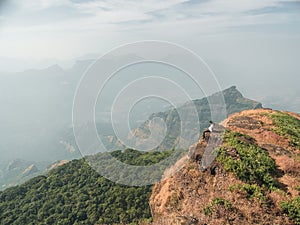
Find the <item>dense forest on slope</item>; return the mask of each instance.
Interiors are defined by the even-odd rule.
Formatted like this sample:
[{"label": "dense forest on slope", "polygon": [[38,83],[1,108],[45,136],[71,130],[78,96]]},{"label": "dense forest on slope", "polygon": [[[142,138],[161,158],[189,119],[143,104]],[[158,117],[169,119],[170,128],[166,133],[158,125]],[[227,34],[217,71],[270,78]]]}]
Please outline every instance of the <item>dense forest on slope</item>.
[{"label": "dense forest on slope", "polygon": [[[92,169],[84,159],[74,160],[62,166],[51,171],[45,176],[38,176],[21,185],[9,188],[0,193],[0,224],[85,224],[83,225],[93,224],[133,223],[142,220],[151,218],[150,209],[148,204],[148,200],[151,193],[151,186],[139,187],[131,187],[116,184],[102,177]],[[162,153],[156,152],[140,152],[133,150],[126,150],[125,152],[117,151],[110,153],[115,157],[121,161],[137,165],[145,165],[159,162],[160,160],[169,155],[171,151]]]}]

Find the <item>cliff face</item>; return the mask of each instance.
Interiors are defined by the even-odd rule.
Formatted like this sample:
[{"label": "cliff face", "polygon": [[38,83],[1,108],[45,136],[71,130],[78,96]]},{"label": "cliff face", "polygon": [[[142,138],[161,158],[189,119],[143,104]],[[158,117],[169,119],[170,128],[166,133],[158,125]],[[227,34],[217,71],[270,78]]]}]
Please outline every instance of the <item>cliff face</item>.
[{"label": "cliff face", "polygon": [[30,165],[30,166],[25,169],[22,173],[23,176],[27,176],[38,172],[39,171],[37,167],[33,164]]},{"label": "cliff face", "polygon": [[223,142],[218,149],[218,156],[204,172],[198,169],[208,144],[207,140],[201,139],[191,148],[190,159],[178,173],[154,186],[150,200],[150,204],[155,224],[159,225],[170,224],[289,224],[295,224],[295,216],[300,209],[295,206],[293,218],[282,206],[282,202],[289,202],[298,197],[300,193],[300,161],[299,157],[300,149],[300,116],[296,114],[265,109],[249,110],[234,114],[221,124],[227,129],[223,136]]}]

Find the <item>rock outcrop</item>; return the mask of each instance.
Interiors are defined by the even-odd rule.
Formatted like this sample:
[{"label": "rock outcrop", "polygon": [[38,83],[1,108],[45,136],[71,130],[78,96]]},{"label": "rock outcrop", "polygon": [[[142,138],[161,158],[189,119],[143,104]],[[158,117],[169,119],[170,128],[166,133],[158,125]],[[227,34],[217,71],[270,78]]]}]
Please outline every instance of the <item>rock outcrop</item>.
[{"label": "rock outcrop", "polygon": [[32,164],[26,168],[22,173],[22,176],[28,176],[32,174],[37,173],[39,171],[37,167],[33,164]]}]

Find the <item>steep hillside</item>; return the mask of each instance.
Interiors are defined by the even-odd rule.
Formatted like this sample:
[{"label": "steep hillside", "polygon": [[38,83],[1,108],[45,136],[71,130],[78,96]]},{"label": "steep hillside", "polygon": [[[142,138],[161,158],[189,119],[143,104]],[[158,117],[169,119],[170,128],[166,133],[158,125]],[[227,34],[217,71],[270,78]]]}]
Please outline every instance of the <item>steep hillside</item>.
[{"label": "steep hillside", "polygon": [[[187,121],[190,117],[193,120],[193,118],[188,116],[192,111],[193,107],[195,106],[198,113],[198,115],[200,126],[200,133],[208,125],[208,121],[211,120],[211,114],[209,102],[214,102],[218,100],[221,94],[223,96],[225,101],[227,114],[230,115],[236,112],[242,111],[248,109],[253,109],[262,108],[261,103],[245,98],[237,89],[235,86],[229,88],[202,99],[195,100],[191,102],[186,103],[176,110],[175,109],[171,109],[167,111],[152,114],[147,121],[143,123],[140,127],[135,130],[134,135],[143,139],[148,137],[150,133],[149,126],[149,122],[154,118],[161,118],[166,124],[167,130],[167,134],[165,138],[159,147],[159,150],[173,149],[177,142],[180,135],[181,130],[180,125],[181,121],[178,112],[181,111],[184,118],[186,114]],[[195,121],[189,121],[188,131],[184,131],[184,133],[190,134],[186,136],[196,139],[199,137],[198,132],[195,137],[195,132],[188,132],[191,131],[198,130],[199,127],[195,127]],[[140,143],[135,143],[136,148],[139,149]],[[156,124],[154,125],[158,126],[161,124]],[[163,129],[162,127],[157,130]],[[214,122],[220,122],[219,120]],[[153,121],[151,125],[153,126]]]},{"label": "steep hillside", "polygon": [[159,225],[170,224],[271,224],[300,224],[300,151],[299,147],[300,133],[300,122],[298,114],[282,112],[264,109],[249,110],[234,114],[221,124],[227,129],[223,135],[223,144],[214,151],[219,154],[216,159],[206,171],[199,170],[204,151],[208,144],[206,140],[202,139],[198,142],[190,155],[191,159],[180,171],[171,177],[155,185],[150,199],[150,203],[155,224]]}]

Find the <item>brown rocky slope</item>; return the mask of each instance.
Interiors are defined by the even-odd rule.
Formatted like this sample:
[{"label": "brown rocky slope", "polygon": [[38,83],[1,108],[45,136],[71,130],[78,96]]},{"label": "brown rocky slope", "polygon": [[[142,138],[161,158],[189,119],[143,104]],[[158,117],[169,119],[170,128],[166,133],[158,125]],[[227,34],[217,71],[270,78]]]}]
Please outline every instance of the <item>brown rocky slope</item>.
[{"label": "brown rocky slope", "polygon": [[[150,200],[150,204],[155,225],[200,224],[295,224],[296,219],[288,216],[281,206],[282,202],[291,200],[300,196],[300,145],[299,141],[300,115],[292,113],[280,112],[268,109],[258,109],[256,110],[248,110],[232,115],[222,123],[226,130],[222,135],[223,142],[218,150],[218,157],[204,170],[199,169],[205,150],[209,144],[207,140],[201,139],[191,149],[190,159],[181,170],[169,178],[158,183],[154,186]],[[219,134],[212,133],[212,137]]]}]

